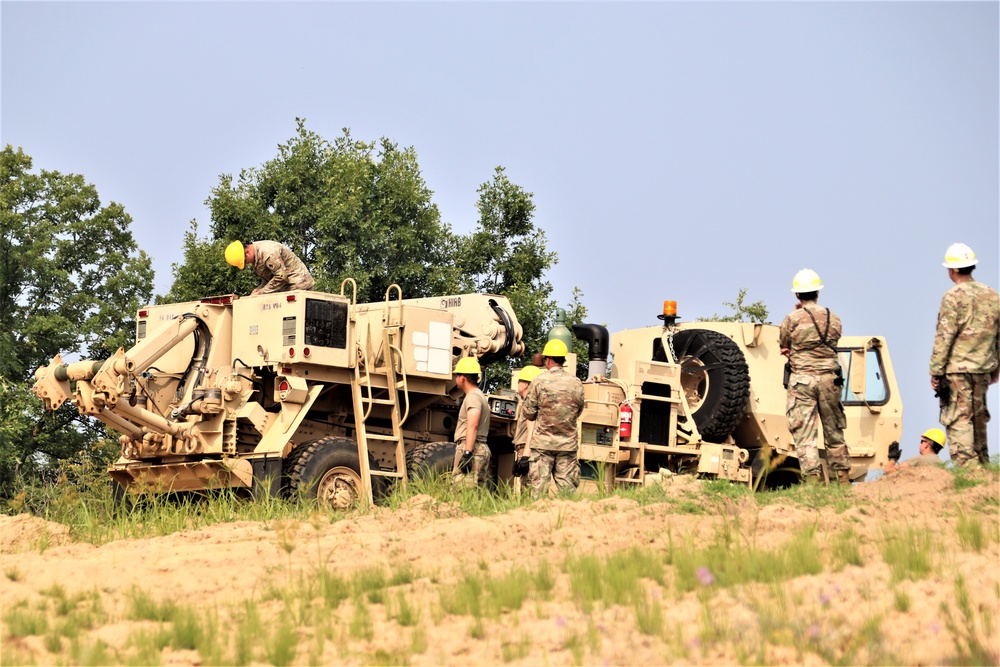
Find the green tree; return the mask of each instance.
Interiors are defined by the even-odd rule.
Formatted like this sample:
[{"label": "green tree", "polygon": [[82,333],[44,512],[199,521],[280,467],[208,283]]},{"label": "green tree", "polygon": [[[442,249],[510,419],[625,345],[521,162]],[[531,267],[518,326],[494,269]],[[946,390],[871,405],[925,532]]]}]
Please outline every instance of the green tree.
[{"label": "green tree", "polygon": [[723,305],[732,310],[732,314],[724,315],[713,314],[711,317],[697,318],[698,321],[741,322],[749,322],[765,324],[769,324],[768,319],[769,314],[766,305],[761,300],[748,304],[744,303],[748,290],[742,287],[735,302],[723,302]]},{"label": "green tree", "polygon": [[149,257],[137,248],[130,229],[132,220],[119,203],[102,206],[96,188],[81,176],[50,171],[32,172],[32,158],[8,144],[0,154],[0,495],[10,495],[17,472],[29,477],[41,474],[57,460],[71,457],[105,433],[102,424],[84,419],[69,405],[52,414],[43,414],[42,405],[30,392],[34,370],[59,353],[69,357],[105,358],[121,345],[128,345],[134,326],[135,311],[151,295],[153,274]]},{"label": "green tree", "polygon": [[344,278],[350,277],[357,281],[359,302],[383,301],[388,285],[399,284],[405,298],[453,292],[458,283],[457,269],[451,261],[456,237],[444,223],[421,174],[413,147],[402,149],[385,137],[376,142],[355,141],[346,128],[332,143],[306,128],[304,119],[297,119],[296,136],[278,147],[278,156],[256,168],[244,169],[237,178],[224,174],[206,202],[212,214],[208,239],[199,239],[194,223],[185,236],[185,260],[174,268],[174,284],[164,300],[176,301],[229,292],[247,294],[259,283],[252,270],[236,271],[223,262],[223,249],[229,241],[277,240],[287,245],[305,262],[316,281],[316,290],[338,292]]},{"label": "green tree", "polygon": [[[472,233],[459,239],[456,263],[461,270],[461,290],[506,295],[510,301],[522,327],[527,359],[543,349],[557,304],[551,299],[552,285],[546,279],[546,273],[557,261],[556,254],[547,250],[545,232],[534,225],[535,206],[532,194],[510,180],[503,167],[497,166],[491,181],[483,183],[478,190],[478,225]],[[487,370],[487,383],[489,387],[509,384],[511,364],[498,364]]]}]

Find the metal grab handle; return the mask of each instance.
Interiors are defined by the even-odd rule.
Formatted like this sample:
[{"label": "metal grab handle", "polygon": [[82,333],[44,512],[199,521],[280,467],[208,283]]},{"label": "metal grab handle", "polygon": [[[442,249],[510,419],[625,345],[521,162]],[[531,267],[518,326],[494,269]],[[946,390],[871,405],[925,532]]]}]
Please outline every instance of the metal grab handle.
[{"label": "metal grab handle", "polygon": [[406,408],[400,419],[400,428],[407,418],[410,408],[410,401],[408,393],[408,386],[405,365],[402,361],[403,357],[403,354],[400,348],[395,345],[389,345],[390,357],[389,363],[394,363],[391,357],[393,352],[397,354],[400,361],[400,370],[399,375],[401,376],[402,390],[405,397]]},{"label": "metal grab handle", "polygon": [[392,304],[389,297],[394,290],[397,295],[397,299],[395,302],[397,305],[398,314],[397,319],[397,324],[402,324],[402,293],[400,285],[393,283],[387,289],[385,295],[386,308],[385,315],[385,324],[388,326],[391,320]]},{"label": "metal grab handle", "polygon": [[352,306],[356,305],[357,290],[357,286],[356,281],[352,278],[347,278],[342,281],[340,289],[340,295],[345,297],[344,290],[345,287],[349,282],[352,287],[352,294],[350,304]]}]

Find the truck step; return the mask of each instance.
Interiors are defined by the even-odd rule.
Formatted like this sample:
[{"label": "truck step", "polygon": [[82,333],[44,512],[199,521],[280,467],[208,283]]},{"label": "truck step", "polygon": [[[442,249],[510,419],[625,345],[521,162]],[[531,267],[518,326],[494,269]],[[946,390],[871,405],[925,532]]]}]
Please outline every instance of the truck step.
[{"label": "truck step", "polygon": [[372,470],[371,473],[374,476],[381,476],[385,477],[402,478],[403,476],[403,472],[391,471]]},{"label": "truck step", "polygon": [[392,435],[386,435],[369,433],[366,436],[368,440],[375,440],[396,442],[400,439],[396,436]]},{"label": "truck step", "polygon": [[377,405],[386,405],[390,406],[394,405],[394,401],[387,399],[374,399],[363,397],[361,401]]}]

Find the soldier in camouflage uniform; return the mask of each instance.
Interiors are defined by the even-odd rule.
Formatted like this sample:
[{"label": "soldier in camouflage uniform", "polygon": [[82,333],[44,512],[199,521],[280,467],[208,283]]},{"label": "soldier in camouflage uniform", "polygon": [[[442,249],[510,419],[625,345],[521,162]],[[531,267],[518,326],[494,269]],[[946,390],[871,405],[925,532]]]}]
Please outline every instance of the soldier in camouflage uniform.
[{"label": "soldier in camouflage uniform", "polygon": [[975,460],[985,464],[989,460],[986,425],[990,418],[986,405],[987,385],[997,382],[1000,371],[1000,300],[995,290],[974,280],[971,273],[978,261],[970,247],[959,243],[948,248],[944,264],[954,285],[942,298],[930,365],[931,385],[939,397],[941,406],[940,423],[946,428],[951,458],[955,465],[964,466]]},{"label": "soldier in camouflage uniform", "polygon": [[535,422],[534,431],[531,437],[531,453],[528,477],[528,482],[535,500],[547,491],[550,480],[554,477],[558,491],[562,493],[573,493],[579,485],[578,433],[578,421],[584,406],[584,396],[582,382],[563,368],[568,350],[566,344],[559,340],[549,340],[543,351],[547,370],[538,375],[532,383],[523,404],[522,413],[527,420]]},{"label": "soldier in camouflage uniform", "polygon": [[524,415],[524,399],[534,379],[543,372],[538,366],[530,365],[520,370],[517,377],[517,384],[518,404],[515,417],[516,424],[513,442],[515,453],[515,462],[513,468],[513,474],[517,479],[516,486],[519,487],[519,479],[530,471],[530,464],[529,459],[531,452],[530,439],[535,423],[527,420]]},{"label": "soldier in camouflage uniform", "polygon": [[840,484],[850,484],[851,461],[843,435],[846,419],[841,400],[843,378],[836,347],[842,332],[840,319],[828,309],[817,305],[818,292],[823,286],[817,274],[805,268],[794,277],[792,290],[800,301],[782,323],[779,335],[781,354],[788,356],[791,369],[787,391],[786,415],[804,480],[808,482],[822,482],[822,469],[818,446],[818,428],[821,423],[829,468],[836,470]]},{"label": "soldier in camouflage uniform", "polygon": [[225,255],[228,263],[240,269],[247,265],[252,265],[256,274],[261,278],[262,283],[252,291],[251,295],[267,294],[301,289],[305,290],[312,289],[314,281],[305,265],[291,250],[282,244],[274,241],[258,241],[245,246],[239,241],[234,241],[226,249]]},{"label": "soldier in camouflage uniform", "polygon": [[481,368],[477,359],[470,357],[464,357],[457,362],[454,373],[456,384],[465,395],[461,406],[455,435],[456,447],[453,471],[456,484],[468,483],[486,485],[489,479],[491,452],[487,444],[489,430],[490,412],[488,401],[478,386]]}]

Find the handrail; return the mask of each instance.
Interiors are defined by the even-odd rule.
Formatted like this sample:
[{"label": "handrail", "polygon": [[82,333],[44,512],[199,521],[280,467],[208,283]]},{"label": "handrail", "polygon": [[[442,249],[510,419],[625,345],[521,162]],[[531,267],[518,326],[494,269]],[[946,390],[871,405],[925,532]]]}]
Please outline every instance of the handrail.
[{"label": "handrail", "polygon": [[344,290],[345,286],[350,283],[352,287],[352,293],[350,305],[352,306],[356,305],[357,293],[357,286],[356,281],[352,278],[347,278],[342,281],[340,289],[340,295],[345,297]]},{"label": "handrail", "polygon": [[394,288],[398,297],[396,301],[398,313],[397,324],[402,325],[402,293],[401,288],[398,284],[392,283],[387,289],[385,295],[386,308],[385,315],[385,324],[389,325],[391,321],[392,303],[389,298]]},{"label": "handrail", "polygon": [[[408,393],[408,385],[405,364],[400,363],[399,375],[403,378],[401,379],[402,387],[402,391],[405,398],[406,408],[400,419],[400,428],[407,418],[410,408],[410,399]],[[401,348],[390,344],[389,348],[390,352],[390,358],[389,363],[393,363],[391,357],[393,352],[398,353],[398,359],[402,362],[403,356]]]},{"label": "handrail", "polygon": [[[368,393],[367,408],[361,421],[366,423],[372,411],[374,404],[371,400],[372,395],[371,374],[369,368],[369,362],[364,347],[360,342],[356,342],[357,349],[360,353],[361,360],[364,361],[365,375],[366,384],[368,388]],[[361,384],[361,373],[360,368],[361,364],[356,364],[355,371],[357,383]],[[361,398],[362,403],[367,402],[365,397],[362,393]]]}]

